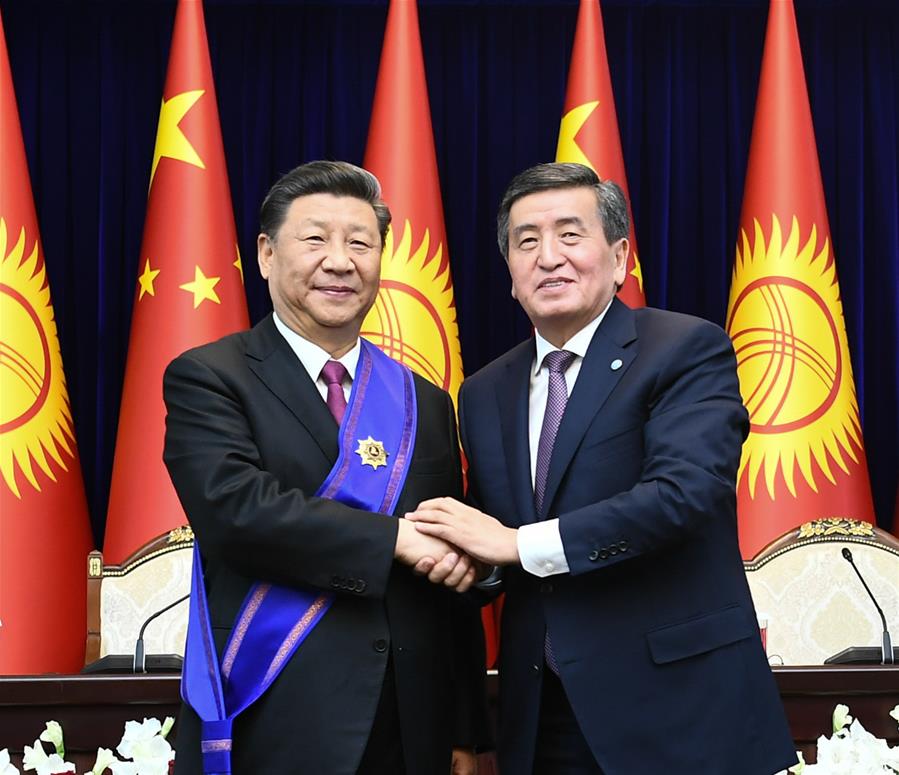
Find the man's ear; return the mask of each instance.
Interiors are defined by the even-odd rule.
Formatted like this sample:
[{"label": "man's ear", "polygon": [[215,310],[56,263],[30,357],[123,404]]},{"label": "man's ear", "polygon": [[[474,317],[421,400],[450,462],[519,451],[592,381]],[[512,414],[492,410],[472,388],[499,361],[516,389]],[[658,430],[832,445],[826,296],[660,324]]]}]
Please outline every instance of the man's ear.
[{"label": "man's ear", "polygon": [[618,243],[615,249],[614,261],[615,259],[614,277],[615,285],[619,288],[624,284],[626,277],[627,257],[629,253],[629,240],[623,237]]},{"label": "man's ear", "polygon": [[271,269],[273,258],[274,244],[270,237],[264,233],[260,233],[257,238],[257,260],[261,276],[265,279],[268,279]]}]

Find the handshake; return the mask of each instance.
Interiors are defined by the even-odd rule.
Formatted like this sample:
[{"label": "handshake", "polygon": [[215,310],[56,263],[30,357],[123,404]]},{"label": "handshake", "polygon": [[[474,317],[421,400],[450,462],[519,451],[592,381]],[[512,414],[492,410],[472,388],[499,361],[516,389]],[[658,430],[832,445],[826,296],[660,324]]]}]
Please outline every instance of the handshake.
[{"label": "handshake", "polygon": [[426,575],[431,582],[449,587],[461,593],[467,591],[476,580],[487,576],[491,566],[513,564],[519,561],[517,549],[517,530],[503,525],[496,519],[452,498],[438,498],[422,502],[414,512],[409,512],[400,521],[394,556],[399,561],[410,566],[420,575]]}]

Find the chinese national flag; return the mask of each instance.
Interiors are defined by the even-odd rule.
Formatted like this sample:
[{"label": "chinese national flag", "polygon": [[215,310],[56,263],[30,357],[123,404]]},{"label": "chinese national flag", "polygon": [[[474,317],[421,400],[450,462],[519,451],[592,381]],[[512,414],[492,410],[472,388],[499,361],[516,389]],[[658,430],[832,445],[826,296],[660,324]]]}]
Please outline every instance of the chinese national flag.
[{"label": "chinese national flag", "polygon": [[0,674],[34,674],[46,672],[76,672],[83,666],[86,631],[86,558],[93,546],[82,477],[60,349],[3,28],[0,17]]},{"label": "chinese national flag", "polygon": [[185,517],[162,460],[165,410],[162,395],[162,375],[168,363],[183,351],[249,326],[241,267],[201,0],[179,0],[150,176],[148,205],[139,264],[128,356],[118,430],[104,548],[105,561],[118,563],[157,535],[185,523]]},{"label": "chinese national flag", "polygon": [[738,516],[741,550],[747,559],[786,531],[810,520],[847,518],[875,522],[857,402],[815,140],[792,1],[771,0],[726,327],[735,346],[742,395],[750,416],[751,432],[744,446],[738,479]]},{"label": "chinese national flag", "polygon": [[608,179],[620,185],[627,198],[630,217],[629,250],[626,279],[618,294],[619,298],[633,308],[646,306],[641,265],[638,254],[626,174],[608,65],[601,12],[598,0],[581,0],[579,10],[568,80],[564,112],[561,124],[556,155],[556,162],[575,162],[590,166],[603,180]]},{"label": "chinese national flag", "polygon": [[[442,202],[419,29],[416,3],[409,0],[391,0],[388,14],[364,166],[379,178],[393,217],[382,258],[380,294],[363,324],[362,335],[379,346],[383,351],[450,393],[455,402],[463,376],[461,352],[443,214]],[[489,664],[495,660],[496,642],[492,607],[484,608]]]}]

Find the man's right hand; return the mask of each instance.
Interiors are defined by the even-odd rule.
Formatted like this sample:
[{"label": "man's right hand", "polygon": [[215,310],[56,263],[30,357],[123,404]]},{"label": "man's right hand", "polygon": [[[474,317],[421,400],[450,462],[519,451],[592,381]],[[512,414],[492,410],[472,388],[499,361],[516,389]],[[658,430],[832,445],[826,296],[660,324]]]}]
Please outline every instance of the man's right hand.
[{"label": "man's right hand", "polygon": [[427,575],[429,581],[452,588],[461,593],[467,591],[475,579],[476,570],[470,558],[451,545],[440,539],[426,535],[417,530],[414,525],[404,519],[399,519],[399,527],[394,555],[397,560],[412,567],[420,575]]}]

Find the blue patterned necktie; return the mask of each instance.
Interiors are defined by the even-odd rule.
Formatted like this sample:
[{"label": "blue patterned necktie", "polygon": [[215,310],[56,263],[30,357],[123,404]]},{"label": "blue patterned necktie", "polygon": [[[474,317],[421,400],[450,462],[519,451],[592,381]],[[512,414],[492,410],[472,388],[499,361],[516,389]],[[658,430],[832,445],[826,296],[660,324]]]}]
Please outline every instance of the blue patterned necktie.
[{"label": "blue patterned necktie", "polygon": [[[551,456],[558,431],[568,400],[568,393],[565,372],[577,355],[568,351],[558,350],[547,353],[542,363],[549,369],[547,398],[538,447],[535,472],[534,493],[534,500],[538,518],[541,514]],[[547,665],[555,674],[559,673],[547,630],[544,645],[544,654]]]}]

